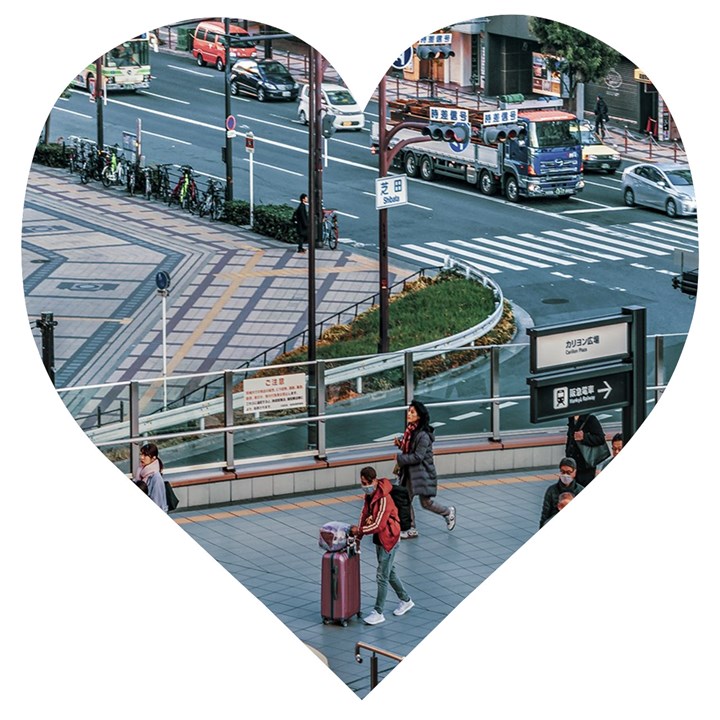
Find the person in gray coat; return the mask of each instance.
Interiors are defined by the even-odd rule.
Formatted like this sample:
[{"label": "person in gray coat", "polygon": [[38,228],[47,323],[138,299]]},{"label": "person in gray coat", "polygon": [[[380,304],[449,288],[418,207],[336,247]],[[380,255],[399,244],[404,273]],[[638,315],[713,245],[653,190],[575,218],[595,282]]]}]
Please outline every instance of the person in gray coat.
[{"label": "person in gray coat", "polygon": [[445,518],[448,530],[452,530],[456,523],[456,508],[452,506],[447,507],[433,500],[437,494],[437,474],[433,457],[434,430],[430,425],[429,412],[422,402],[412,400],[406,413],[407,425],[403,436],[395,438],[394,442],[399,451],[396,457],[397,473],[399,477],[399,483],[407,488],[410,498],[412,525],[409,530],[401,532],[401,539],[418,537],[412,501],[415,495],[419,496],[422,507]]}]

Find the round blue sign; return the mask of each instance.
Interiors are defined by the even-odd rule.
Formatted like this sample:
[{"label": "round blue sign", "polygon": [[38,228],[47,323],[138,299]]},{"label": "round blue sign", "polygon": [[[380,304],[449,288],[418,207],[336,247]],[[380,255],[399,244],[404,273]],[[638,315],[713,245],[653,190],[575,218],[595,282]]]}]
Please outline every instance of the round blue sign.
[{"label": "round blue sign", "polygon": [[236,124],[237,122],[235,116],[231,115],[229,115],[226,119],[226,123],[225,123],[227,131],[231,131],[236,128]]},{"label": "round blue sign", "polygon": [[453,141],[449,142],[449,147],[455,152],[462,152],[468,147],[470,139],[470,128],[467,124],[463,123],[455,123],[452,127],[464,128],[467,130],[465,138],[463,142],[457,142]]},{"label": "round blue sign", "polygon": [[162,291],[167,290],[170,286],[170,275],[165,271],[160,271],[155,275],[155,280],[157,288]]},{"label": "round blue sign", "polygon": [[405,49],[405,51],[392,63],[392,67],[396,69],[402,69],[407,66],[410,62],[413,55],[413,51],[412,47]]}]

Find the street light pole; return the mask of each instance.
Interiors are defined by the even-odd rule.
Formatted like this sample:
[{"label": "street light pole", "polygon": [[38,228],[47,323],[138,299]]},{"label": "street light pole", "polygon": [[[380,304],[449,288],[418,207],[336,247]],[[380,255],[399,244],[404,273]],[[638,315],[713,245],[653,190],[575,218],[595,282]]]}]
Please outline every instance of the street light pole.
[{"label": "street light pole", "polygon": [[[400,150],[407,145],[431,140],[430,136],[421,136],[404,139],[390,148],[390,141],[400,130],[408,128],[422,130],[427,127],[427,122],[405,121],[395,124],[389,132],[386,127],[387,119],[386,76],[384,74],[378,87],[379,122],[378,127],[378,141],[379,179],[387,176],[394,157]],[[381,208],[378,212],[379,293],[379,334],[378,353],[384,353],[389,352],[389,281],[388,258],[388,235],[387,208]]]},{"label": "street light pole", "polygon": [[[378,222],[379,234],[378,240],[379,262],[379,336],[378,353],[389,353],[389,321],[388,246],[387,208],[381,208],[379,212]],[[387,141],[386,114],[387,110],[386,89],[386,77],[384,73],[378,89],[379,119],[378,140],[380,149],[379,156],[379,178],[387,177],[389,165],[387,149]]]},{"label": "street light pole", "polygon": [[104,147],[104,91],[103,66],[103,58],[101,55],[96,61],[96,73],[94,90],[96,110],[97,144],[98,151],[102,151]]}]

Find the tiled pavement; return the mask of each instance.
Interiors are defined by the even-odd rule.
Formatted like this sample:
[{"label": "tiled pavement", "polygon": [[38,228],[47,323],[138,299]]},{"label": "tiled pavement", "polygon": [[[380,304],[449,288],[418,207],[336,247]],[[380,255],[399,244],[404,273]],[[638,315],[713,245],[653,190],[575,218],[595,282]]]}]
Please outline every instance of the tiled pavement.
[{"label": "tiled pavement", "polygon": [[[385,610],[386,623],[367,627],[361,619],[353,618],[346,627],[323,623],[320,614],[320,574],[322,551],[317,544],[319,527],[330,520],[357,522],[362,504],[361,493],[345,490],[175,513],[171,516],[213,557],[276,614],[303,641],[325,656],[331,669],[361,698],[370,691],[369,652],[362,651],[363,663],[355,661],[355,643],[362,641],[404,657],[443,620],[459,603],[537,531],[543,494],[555,476],[552,468],[529,471],[444,479],[439,486],[438,501],[457,506],[458,518],[456,529],[448,533],[443,519],[416,506],[416,519],[420,538],[402,541],[396,557],[397,570],[416,606],[400,618],[391,615],[397,599],[390,588]],[[364,538],[361,547],[361,583],[363,615],[372,610],[375,594],[375,553],[371,538]],[[379,667],[381,679],[396,666],[394,661],[380,656]]]},{"label": "tiled pavement", "polygon": [[[23,268],[27,307],[31,320],[46,312],[54,313],[57,387],[158,378],[162,373],[162,305],[155,286],[155,274],[160,270],[168,271],[173,281],[167,303],[167,338],[168,376],[210,372],[236,367],[307,328],[308,255],[297,254],[295,246],[275,241],[239,227],[199,218],[156,201],[148,201],[95,183],[85,186],[69,172],[34,165],[29,177],[23,222]],[[377,261],[340,247],[337,251],[322,249],[315,252],[316,318],[318,323],[377,293]],[[411,273],[390,267],[390,283]]]}]

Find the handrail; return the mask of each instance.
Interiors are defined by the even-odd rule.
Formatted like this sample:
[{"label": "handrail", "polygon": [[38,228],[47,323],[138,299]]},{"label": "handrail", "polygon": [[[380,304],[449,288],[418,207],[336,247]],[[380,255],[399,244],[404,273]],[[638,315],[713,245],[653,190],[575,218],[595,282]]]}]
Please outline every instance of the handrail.
[{"label": "handrail", "polygon": [[387,657],[399,663],[405,658],[403,656],[384,650],[375,646],[360,641],[355,644],[355,658],[357,663],[362,663],[363,659],[359,650],[364,649],[372,652],[370,660],[370,690],[374,689],[378,683],[378,660],[377,656],[380,655]]}]

